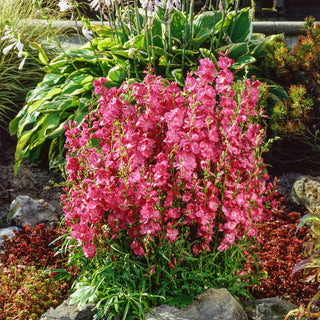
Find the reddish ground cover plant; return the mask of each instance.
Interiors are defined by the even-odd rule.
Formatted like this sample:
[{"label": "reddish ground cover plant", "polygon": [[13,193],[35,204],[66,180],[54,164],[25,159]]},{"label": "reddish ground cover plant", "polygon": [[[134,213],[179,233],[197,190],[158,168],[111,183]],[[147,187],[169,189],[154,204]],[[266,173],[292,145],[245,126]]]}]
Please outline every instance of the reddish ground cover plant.
[{"label": "reddish ground cover plant", "polygon": [[[298,263],[305,259],[304,250],[304,246],[309,236],[309,232],[308,228],[300,228],[297,232],[297,227],[301,217],[301,213],[290,210],[290,205],[285,203],[283,198],[279,197],[279,205],[277,209],[273,210],[273,218],[269,221],[265,221],[258,226],[259,231],[257,239],[259,244],[253,248],[261,260],[260,262],[261,270],[265,275],[257,286],[250,288],[252,295],[256,298],[279,297],[298,305],[300,304],[307,305],[317,291],[318,283],[310,283],[306,281],[306,277],[301,270],[292,276],[292,271]],[[253,265],[247,264],[248,271]]]},{"label": "reddish ground cover plant", "polygon": [[[50,244],[62,234],[58,229],[51,229],[44,226],[44,224],[40,224],[34,228],[27,225],[20,231],[14,231],[15,233],[14,237],[10,239],[4,237],[5,241],[3,242],[4,251],[0,256],[0,260],[3,265],[8,266],[18,264],[23,264],[31,266],[43,266],[43,267],[56,265],[61,257],[55,256],[54,245]],[[59,244],[58,240],[57,244]]]},{"label": "reddish ground cover plant", "polygon": [[57,229],[50,229],[41,224],[32,229],[29,225],[20,231],[15,231],[15,235],[10,239],[4,237],[4,250],[0,255],[1,266],[0,271],[0,320],[13,319],[21,320],[30,319],[38,320],[44,312],[51,307],[55,307],[65,300],[68,296],[71,285],[71,269],[69,275],[69,281],[61,280],[55,280],[53,272],[48,272],[45,270],[66,268],[65,262],[59,254],[56,255],[55,247],[59,243],[59,239],[53,246],[52,241],[56,240],[62,233]]}]

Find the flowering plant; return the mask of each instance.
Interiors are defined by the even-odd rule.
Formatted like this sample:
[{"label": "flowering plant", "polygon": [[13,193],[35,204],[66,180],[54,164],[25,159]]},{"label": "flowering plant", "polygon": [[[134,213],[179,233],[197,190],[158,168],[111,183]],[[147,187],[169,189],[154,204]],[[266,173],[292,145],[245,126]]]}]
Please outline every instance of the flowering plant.
[{"label": "flowering plant", "polygon": [[[209,286],[221,285],[221,261],[229,261],[226,257],[222,259],[218,252],[229,254],[229,248],[243,251],[243,238],[256,235],[255,222],[267,219],[270,213],[266,206],[270,201],[271,185],[266,183],[268,176],[265,171],[262,157],[264,133],[257,121],[263,115],[257,104],[259,93],[259,82],[248,80],[236,84],[229,68],[234,61],[225,54],[220,53],[217,70],[210,59],[202,59],[195,75],[188,74],[184,88],[180,90],[176,82],[171,83],[147,71],[144,83],[125,83],[119,88],[108,89],[104,86],[106,79],[95,80],[95,93],[100,95],[99,108],[88,114],[80,126],[70,121],[66,126],[66,142],[67,154],[65,194],[61,196],[71,243],[65,245],[72,261],[82,247],[85,268],[72,297],[73,302],[85,302],[100,298],[99,306],[105,305],[105,315],[115,300],[128,299],[128,306],[132,303],[135,307],[145,301],[146,291],[152,295],[150,306],[159,303],[154,301],[156,295],[174,303],[175,295],[194,296]],[[238,277],[233,286],[239,290],[243,258],[230,257],[238,269],[228,274],[228,278]],[[132,286],[134,293],[129,295],[127,285]],[[132,278],[139,278],[139,285],[135,280],[128,282]]]},{"label": "flowering plant", "polygon": [[208,59],[202,59],[197,72],[198,78],[188,75],[184,89],[180,91],[176,83],[165,84],[160,78],[147,73],[144,83],[124,84],[118,89],[114,88],[109,90],[103,86],[106,79],[95,80],[95,93],[100,95],[100,108],[87,116],[79,128],[76,123],[66,124],[67,172],[67,186],[63,197],[66,223],[71,229],[71,234],[79,243],[88,258],[93,258],[98,247],[106,248],[106,242],[125,238],[130,239],[128,243],[135,254],[143,256],[148,254],[151,245],[166,240],[172,243],[182,234],[187,235],[193,244],[193,252],[196,256],[201,250],[209,251],[213,249],[224,250],[245,235],[256,236],[255,222],[268,218],[268,213],[263,204],[269,199],[266,193],[271,188],[265,184],[268,176],[265,172],[261,153],[264,132],[256,121],[263,114],[256,104],[259,98],[258,81],[247,80],[238,86],[238,93],[231,87],[234,77],[229,68],[234,61],[221,53],[218,63],[220,70],[216,70],[214,64]]}]

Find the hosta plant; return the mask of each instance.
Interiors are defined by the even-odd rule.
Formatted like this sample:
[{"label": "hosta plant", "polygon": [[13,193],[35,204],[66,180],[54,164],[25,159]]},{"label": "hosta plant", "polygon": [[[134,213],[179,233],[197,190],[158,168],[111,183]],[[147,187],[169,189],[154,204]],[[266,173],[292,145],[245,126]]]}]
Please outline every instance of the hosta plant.
[{"label": "hosta plant", "polygon": [[[46,73],[41,83],[28,94],[25,106],[10,124],[10,133],[17,136],[16,160],[15,169],[16,172],[23,158],[28,158],[31,163],[38,163],[41,152],[48,156],[50,168],[58,168],[64,161],[64,125],[71,120],[80,123],[92,104],[93,79],[103,76],[108,79],[107,86],[120,86],[124,80],[142,81],[144,71],[148,65],[153,67],[156,74],[164,77],[169,80],[175,80],[183,87],[187,71],[195,69],[200,58],[208,57],[216,63],[219,51],[229,50],[229,56],[236,61],[231,68],[242,74],[245,67],[264,57],[264,49],[267,43],[272,42],[277,36],[263,38],[251,33],[252,25],[249,8],[238,10],[237,4],[233,11],[229,0],[224,2],[221,8],[216,7],[212,10],[195,14],[193,10],[193,1],[184,1],[181,6],[175,0],[175,7],[170,7],[171,1],[160,1],[152,12],[152,2],[141,1],[140,7],[136,6],[137,2],[123,2],[121,7],[117,2],[109,2],[116,6],[100,8],[109,22],[98,26],[89,24],[86,20],[82,19],[84,33],[90,41],[76,49],[72,49],[49,63],[44,69]],[[63,9],[78,11],[75,1],[60,1]],[[112,19],[116,11],[116,18]]]},{"label": "hosta plant", "polygon": [[[261,155],[264,150],[263,140],[264,132],[258,122],[263,112],[256,104],[259,98],[259,82],[248,80],[236,83],[230,68],[234,61],[221,52],[216,67],[208,58],[200,60],[200,66],[193,76],[188,73],[184,87],[181,91],[176,82],[169,82],[148,72],[143,83],[125,83],[118,89],[105,87],[106,79],[95,80],[95,93],[100,95],[99,108],[87,115],[81,125],[70,121],[66,126],[66,136],[67,160],[66,171],[67,180],[62,197],[66,224],[72,239],[62,247],[71,254],[69,259],[75,264],[79,256],[84,267],[71,300],[81,302],[98,301],[99,317],[109,312],[119,312],[124,316],[130,315],[140,318],[148,307],[168,301],[174,303],[183,296],[191,299],[209,286],[222,285],[233,287],[236,295],[245,292],[240,280],[247,277],[241,274],[243,258],[239,255],[243,250],[246,239],[257,235],[256,222],[267,219],[270,213],[266,206],[271,204],[272,185],[265,183],[268,178]],[[231,267],[234,271],[228,275],[223,272]]]}]

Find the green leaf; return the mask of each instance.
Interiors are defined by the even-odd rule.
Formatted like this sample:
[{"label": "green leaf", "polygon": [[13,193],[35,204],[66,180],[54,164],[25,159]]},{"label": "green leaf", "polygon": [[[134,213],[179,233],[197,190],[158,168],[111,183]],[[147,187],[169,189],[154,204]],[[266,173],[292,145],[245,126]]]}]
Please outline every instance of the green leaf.
[{"label": "green leaf", "polygon": [[174,10],[171,16],[171,22],[169,26],[170,27],[171,35],[174,38],[176,38],[179,39],[182,43],[183,39],[183,34],[185,29],[186,19],[184,15],[181,11],[175,10]]},{"label": "green leaf", "polygon": [[125,43],[123,47],[126,49],[134,48],[140,50],[146,50],[146,39],[145,35],[142,34],[134,37],[130,40]]},{"label": "green leaf", "polygon": [[246,66],[247,65],[251,64],[256,62],[256,59],[253,57],[249,55],[246,55],[234,60],[236,61],[235,62],[231,67],[231,69],[240,69]]},{"label": "green leaf", "polygon": [[273,35],[266,37],[265,37],[261,35],[258,39],[250,42],[249,44],[249,48],[251,52],[251,56],[252,55],[257,59],[261,59],[265,57],[268,52],[268,50],[267,50],[271,43],[278,41],[281,39],[283,39],[283,35]]},{"label": "green leaf", "polygon": [[45,98],[46,100],[52,98],[52,97],[57,95],[61,93],[61,88],[57,87],[53,87],[46,95]]},{"label": "green leaf", "polygon": [[181,69],[176,69],[172,71],[172,74],[175,80],[180,86],[184,86],[184,79],[183,74]]},{"label": "green leaf", "polygon": [[39,52],[38,56],[40,61],[45,65],[49,65],[48,64],[49,61],[47,56],[45,52],[41,46],[42,45],[35,42],[29,42],[30,47],[38,51]]},{"label": "green leaf", "polygon": [[203,36],[194,38],[187,43],[191,46],[187,46],[190,48],[197,50],[202,46],[204,46],[204,42],[208,39],[210,39],[211,35],[209,34]]},{"label": "green leaf", "polygon": [[266,79],[261,79],[262,81],[266,80],[264,81],[269,84],[269,98],[273,100],[275,102],[273,103],[278,103],[288,99],[289,98],[287,93],[285,89],[283,87],[276,84],[273,84],[273,82],[271,82],[272,84]]},{"label": "green leaf", "polygon": [[60,80],[65,76],[62,74],[51,72],[50,73],[46,73],[43,78],[41,82],[42,85],[45,85],[50,86],[58,84]]},{"label": "green leaf", "polygon": [[52,86],[42,85],[40,82],[35,89],[29,92],[26,99],[28,103],[34,101],[42,99],[44,99],[48,93],[52,88]]},{"label": "green leaf", "polygon": [[124,80],[125,80],[128,75],[126,70],[117,65],[109,70],[107,78],[109,81],[113,81],[119,83],[120,83]]},{"label": "green leaf", "polygon": [[162,29],[162,25],[160,20],[158,16],[155,16],[153,20],[152,27],[152,31],[153,37],[160,37],[158,38],[162,39],[162,34],[163,36]]},{"label": "green leaf", "polygon": [[228,57],[234,60],[238,59],[239,58],[242,56],[247,55],[249,51],[249,47],[247,43],[245,42],[241,42],[243,43],[233,43],[229,45],[224,46],[217,49],[216,51],[217,55],[219,50],[220,51],[224,53],[228,50],[229,50]]},{"label": "green leaf", "polygon": [[220,11],[206,11],[198,16],[194,21],[194,38],[200,38],[204,36],[209,36],[213,35],[213,31],[214,32],[217,25],[222,19],[222,12]]},{"label": "green leaf", "polygon": [[250,8],[245,8],[241,10],[236,14],[236,16],[234,12],[228,15],[228,19],[231,19],[232,21],[229,26],[227,32],[232,42],[235,43],[246,41],[250,40],[252,32],[252,23],[250,15]]},{"label": "green leaf", "polygon": [[47,114],[43,117],[41,119],[42,124],[41,127],[37,128],[37,139],[34,139],[34,142],[29,145],[30,150],[42,144],[48,137],[51,131],[59,126],[60,121],[59,120],[59,119],[55,113],[50,113],[52,114]]},{"label": "green leaf", "polygon": [[114,48],[115,49],[119,49],[123,46],[120,44],[111,37],[108,37],[104,38],[98,39],[98,45],[97,47],[99,51],[110,50]]}]

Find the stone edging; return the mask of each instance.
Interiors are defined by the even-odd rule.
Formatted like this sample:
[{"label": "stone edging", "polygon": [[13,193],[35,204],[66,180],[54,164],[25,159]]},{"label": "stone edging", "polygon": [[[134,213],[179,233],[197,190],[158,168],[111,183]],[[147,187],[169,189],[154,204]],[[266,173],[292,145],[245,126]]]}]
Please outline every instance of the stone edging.
[{"label": "stone edging", "polygon": [[[296,35],[302,32],[301,29],[305,21],[253,21],[253,32],[258,33],[263,33],[267,35],[274,34],[284,33],[286,35]],[[64,28],[68,32],[70,29],[70,33],[76,32],[77,28],[81,30],[82,26],[81,22],[68,21],[64,21],[52,21],[52,28]],[[90,23],[98,25],[101,23],[97,21],[93,21]],[[43,23],[43,21],[38,20],[34,20],[34,23]],[[316,24],[320,25],[320,22],[316,22]]]}]

